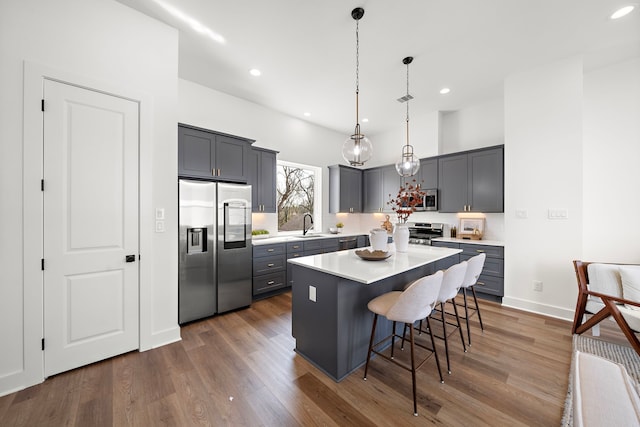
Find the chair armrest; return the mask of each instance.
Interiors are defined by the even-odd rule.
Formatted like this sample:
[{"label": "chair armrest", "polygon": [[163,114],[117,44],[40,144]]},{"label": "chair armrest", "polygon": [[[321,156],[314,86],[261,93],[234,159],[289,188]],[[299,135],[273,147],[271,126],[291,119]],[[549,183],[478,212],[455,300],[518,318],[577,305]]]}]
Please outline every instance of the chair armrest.
[{"label": "chair armrest", "polygon": [[635,306],[640,308],[640,301],[635,301],[617,297],[610,295],[592,291],[587,291],[586,293],[591,296],[597,297],[602,299],[606,299],[612,301],[622,304],[630,305]]}]

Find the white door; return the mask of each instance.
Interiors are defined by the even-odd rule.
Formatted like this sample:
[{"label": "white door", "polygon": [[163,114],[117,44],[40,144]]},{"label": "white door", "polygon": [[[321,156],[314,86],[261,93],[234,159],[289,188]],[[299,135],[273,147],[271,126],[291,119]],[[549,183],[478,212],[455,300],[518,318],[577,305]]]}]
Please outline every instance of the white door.
[{"label": "white door", "polygon": [[139,348],[138,259],[138,103],[114,96],[50,80],[44,80],[44,215],[44,326],[45,348],[44,355],[45,377],[135,349]]}]

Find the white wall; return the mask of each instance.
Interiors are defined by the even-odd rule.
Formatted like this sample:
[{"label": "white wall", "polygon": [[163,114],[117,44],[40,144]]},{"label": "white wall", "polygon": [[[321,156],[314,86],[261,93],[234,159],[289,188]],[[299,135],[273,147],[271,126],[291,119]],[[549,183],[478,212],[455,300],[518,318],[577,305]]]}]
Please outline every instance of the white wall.
[{"label": "white wall", "polygon": [[442,113],[442,135],[439,154],[445,154],[478,148],[502,144],[504,140],[504,100],[500,98],[460,110]]},{"label": "white wall", "polygon": [[[142,259],[140,266],[141,309],[140,347],[146,349],[179,339],[177,320],[177,186],[175,180],[177,173],[177,80],[178,36],[176,31],[111,0],[13,0],[0,3],[0,227],[0,343],[0,395],[42,381],[42,354],[38,344],[42,335],[42,324],[36,321],[43,311],[37,304],[42,292],[41,284],[33,281],[25,282],[24,275],[40,268],[23,257],[23,239],[30,234],[31,225],[22,220],[29,212],[23,212],[23,161],[30,162],[30,152],[23,153],[23,69],[25,60],[89,80],[100,86],[114,88],[121,94],[141,94],[145,101],[141,105],[140,238]],[[154,233],[154,210],[157,206],[165,208],[167,232],[161,234]],[[27,255],[39,258],[37,253]]]},{"label": "white wall", "polygon": [[[504,304],[566,318],[572,318],[576,286],[571,260],[581,257],[582,243],[582,183],[582,127],[583,71],[581,58],[576,57],[510,76],[505,83],[505,291]],[[548,209],[568,209],[568,220],[548,220]],[[543,292],[533,292],[532,280],[543,281]],[[529,216],[525,219],[516,219],[515,210],[525,210]]]},{"label": "white wall", "polygon": [[640,205],[640,57],[587,73],[584,79],[583,199],[583,260],[590,261],[640,263],[640,228],[636,224]]}]

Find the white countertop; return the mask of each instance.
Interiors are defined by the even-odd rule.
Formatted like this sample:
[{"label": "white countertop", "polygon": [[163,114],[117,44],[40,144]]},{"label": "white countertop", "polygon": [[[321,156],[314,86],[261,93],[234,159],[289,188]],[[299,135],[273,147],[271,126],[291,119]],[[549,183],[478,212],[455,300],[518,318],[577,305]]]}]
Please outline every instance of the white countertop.
[{"label": "white countertop", "polygon": [[500,246],[504,247],[504,243],[502,241],[492,240],[476,240],[456,238],[440,237],[442,238],[433,238],[432,241],[448,242],[453,243],[475,244],[477,245]]},{"label": "white countertop", "polygon": [[384,260],[378,261],[367,261],[360,258],[355,254],[355,249],[290,259],[287,262],[359,282],[369,284],[413,269],[462,252],[460,249],[455,249],[416,245],[411,245],[406,253],[394,252],[392,256]]},{"label": "white countertop", "polygon": [[312,233],[309,235],[313,237],[303,237],[300,235],[295,235],[277,236],[265,238],[260,238],[256,239],[254,235],[252,238],[252,243],[254,246],[287,242],[300,241],[311,241],[324,238],[333,238],[352,237],[364,235],[369,233],[336,233],[338,234],[330,233]]}]

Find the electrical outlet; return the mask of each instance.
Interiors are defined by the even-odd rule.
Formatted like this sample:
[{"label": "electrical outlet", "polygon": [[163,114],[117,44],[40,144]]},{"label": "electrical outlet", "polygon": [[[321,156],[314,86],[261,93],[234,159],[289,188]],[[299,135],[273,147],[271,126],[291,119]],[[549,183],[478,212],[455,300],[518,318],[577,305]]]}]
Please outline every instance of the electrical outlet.
[{"label": "electrical outlet", "polygon": [[157,221],[156,220],[155,229],[156,233],[161,233],[165,232],[165,222],[161,220]]},{"label": "electrical outlet", "polygon": [[533,290],[538,292],[542,292],[543,290],[543,282],[541,281],[534,280],[533,283]]},{"label": "electrical outlet", "polygon": [[314,302],[316,302],[316,287],[312,286],[309,286],[309,299]]}]

